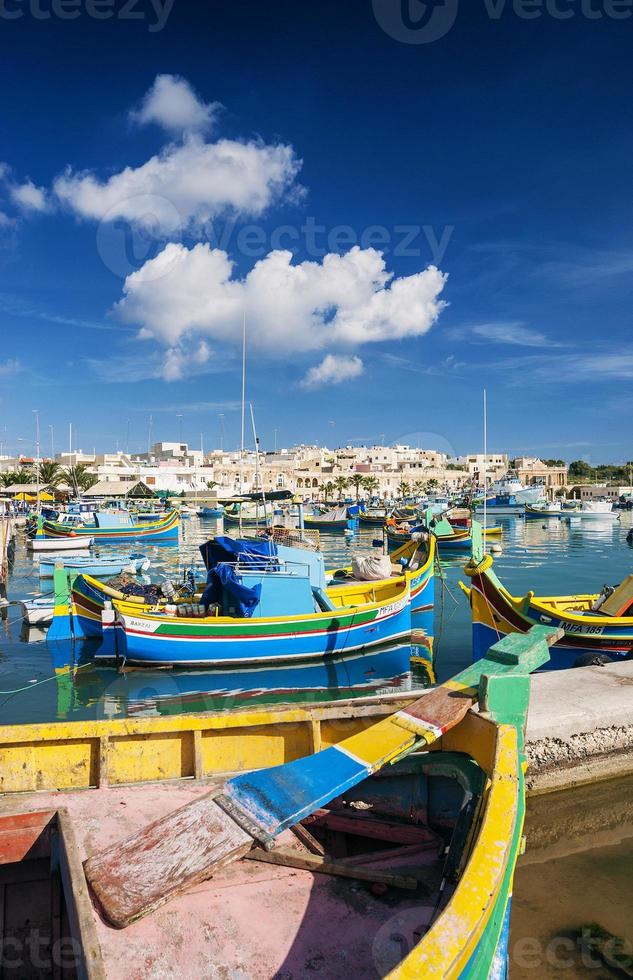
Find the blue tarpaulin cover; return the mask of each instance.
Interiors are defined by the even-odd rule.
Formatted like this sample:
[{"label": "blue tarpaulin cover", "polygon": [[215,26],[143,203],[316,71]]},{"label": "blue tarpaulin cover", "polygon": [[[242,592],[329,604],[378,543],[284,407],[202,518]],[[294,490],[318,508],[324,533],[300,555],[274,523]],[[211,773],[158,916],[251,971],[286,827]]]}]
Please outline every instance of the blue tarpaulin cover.
[{"label": "blue tarpaulin cover", "polygon": [[238,617],[250,618],[260,601],[261,591],[261,585],[257,585],[251,588],[246,586],[242,583],[241,577],[237,575],[232,564],[226,563],[220,563],[208,572],[207,585],[201,599],[201,604],[208,608],[212,604],[216,603],[221,604],[226,593],[235,605]]},{"label": "blue tarpaulin cover", "polygon": [[277,554],[277,547],[274,542],[267,540],[257,541],[231,538],[227,536],[218,536],[200,545],[200,550],[205,566],[209,570],[213,569],[218,563],[235,563],[239,560],[241,564],[251,564],[261,569],[264,564],[264,559],[276,558]]},{"label": "blue tarpaulin cover", "polygon": [[[223,600],[227,594],[235,605],[239,617],[250,618],[260,601],[261,585],[257,585],[251,588],[244,585],[241,578],[236,572],[234,566],[239,560],[242,565],[250,565],[258,569],[263,569],[267,559],[275,559],[277,555],[276,543],[264,540],[260,542],[236,539],[226,536],[219,536],[200,545],[200,551],[207,570],[207,586],[201,598],[201,604],[207,608],[213,604],[223,605]],[[279,564],[274,560],[273,567]]]}]

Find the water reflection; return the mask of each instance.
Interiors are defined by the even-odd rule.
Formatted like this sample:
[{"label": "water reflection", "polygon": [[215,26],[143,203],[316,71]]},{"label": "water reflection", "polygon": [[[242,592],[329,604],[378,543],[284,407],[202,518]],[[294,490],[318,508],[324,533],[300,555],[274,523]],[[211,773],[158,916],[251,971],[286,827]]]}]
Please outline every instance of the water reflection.
[{"label": "water reflection", "polygon": [[[325,700],[429,684],[424,670],[409,659],[412,649],[403,647],[335,661],[284,668],[254,668],[237,672],[213,671],[147,671],[119,674],[113,669],[93,666],[89,649],[67,643],[46,644],[44,630],[24,628],[18,604],[4,609],[0,626],[0,718],[4,723],[146,713],[160,713],[229,708],[234,704],[263,704],[283,700]],[[505,586],[516,595],[531,590],[541,594],[598,591],[606,580],[612,585],[631,572],[631,551],[625,540],[633,515],[626,512],[620,520],[569,520],[528,521],[511,517],[500,518],[503,554],[495,559],[495,569]],[[470,659],[470,619],[468,605],[458,586],[467,554],[444,554],[436,577],[435,668],[439,681],[462,669]],[[180,579],[193,563],[202,571],[198,545],[222,530],[222,521],[192,519],[182,525],[180,548],[166,547],[158,543],[136,544],[129,549],[149,556],[151,580]],[[37,565],[19,537],[15,562],[9,582],[9,596],[12,601],[39,594],[40,584]],[[371,529],[358,531],[350,540],[339,534],[321,533],[321,545],[328,565],[348,564],[352,552],[371,549],[376,533]],[[121,548],[99,544],[95,555],[111,555]]]}]

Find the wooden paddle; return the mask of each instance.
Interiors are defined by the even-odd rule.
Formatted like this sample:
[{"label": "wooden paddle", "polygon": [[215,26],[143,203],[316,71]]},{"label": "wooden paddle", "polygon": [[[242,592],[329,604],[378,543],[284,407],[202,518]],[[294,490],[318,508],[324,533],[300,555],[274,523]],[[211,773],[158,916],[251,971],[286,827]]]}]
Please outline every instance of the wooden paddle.
[{"label": "wooden paddle", "polygon": [[528,674],[549,660],[548,646],[557,640],[561,632],[537,625],[526,635],[513,634],[496,643],[481,660],[395,714],[325,750],[277,767],[239,775],[226,782],[223,794],[204,796],[156,821],[115,846],[86,860],[84,870],[93,896],[104,917],[115,927],[123,928],[190,887],[212,876],[219,868],[245,855],[255,844],[270,849],[276,836],[387,764],[395,761],[423,744],[429,745],[459,723],[477,699],[481,677],[502,674]]}]

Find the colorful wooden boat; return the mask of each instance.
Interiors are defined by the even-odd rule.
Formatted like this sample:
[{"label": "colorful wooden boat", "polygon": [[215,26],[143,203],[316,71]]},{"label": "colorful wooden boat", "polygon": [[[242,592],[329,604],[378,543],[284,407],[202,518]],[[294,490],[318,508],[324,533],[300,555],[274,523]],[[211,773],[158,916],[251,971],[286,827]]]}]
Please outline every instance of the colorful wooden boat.
[{"label": "colorful wooden boat", "polygon": [[[434,588],[435,538],[425,540],[411,540],[401,545],[390,557],[394,567],[399,564],[402,569],[402,574],[409,585],[411,601],[411,615],[416,645],[425,650],[428,661],[432,663],[434,630]],[[341,569],[330,570],[326,573],[328,582],[327,593],[336,601],[349,603],[361,600],[368,601],[377,595],[376,588],[384,587],[390,580],[386,580],[358,582],[353,579],[351,567],[347,566]]]},{"label": "colorful wooden boat", "polygon": [[[585,594],[554,596],[537,596],[531,591],[523,596],[513,596],[494,574],[492,557],[488,555],[479,558],[473,558],[464,569],[470,580],[470,587],[460,583],[469,598],[472,623],[473,658],[482,657],[490,645],[504,635],[527,632],[536,624],[560,628],[565,633],[552,650],[548,669],[572,668],[582,654],[605,654],[614,659],[629,657],[633,652],[633,577],[629,576],[608,598],[596,594]],[[604,598],[599,610],[593,609]]]},{"label": "colorful wooden boat", "polygon": [[[514,870],[521,848],[525,805],[523,732],[529,695],[529,672],[547,659],[548,630],[529,638],[512,637],[498,644],[487,659],[411,705],[412,698],[380,699],[167,717],[1,726],[0,731],[0,783],[4,808],[32,823],[44,808],[63,813],[62,865],[73,833],[93,891],[104,899],[100,915],[89,906],[84,879],[75,860],[65,883],[68,901],[82,897],[79,974],[96,980],[117,975],[123,962],[127,976],[145,976],[149,953],[165,973],[194,978],[209,961],[221,973],[260,977],[303,974],[306,961],[316,959],[330,980],[348,978],[350,957],[361,976],[378,975],[405,980],[415,977],[502,977],[506,975],[509,917]],[[163,849],[171,855],[171,874],[153,874],[150,879],[170,902],[121,932],[103,921],[114,912],[106,878],[97,874],[112,853],[98,850],[118,840],[122,893],[129,907],[144,900],[149,880],[144,873],[130,889],[130,872],[145,859],[133,841],[148,840],[145,824],[150,813],[160,829],[171,814],[192,813],[238,793],[243,804],[267,784],[271,789],[257,813],[257,823],[289,811],[296,830],[276,831],[276,848],[267,853],[241,830],[239,853],[250,855],[225,869],[204,867],[194,890],[172,898],[179,858],[167,837]],[[189,863],[199,861],[210,827],[196,820],[186,841]],[[301,804],[322,777],[327,788],[317,807],[304,815]],[[371,884],[390,890],[386,899],[372,896]],[[146,856],[156,869],[161,854],[150,847]],[[209,907],[223,910],[209,930]],[[478,696],[481,712],[467,710]],[[317,855],[298,841],[317,845]],[[30,845],[22,857],[36,857]],[[225,783],[228,773],[244,774]],[[340,766],[348,767],[342,783]]]},{"label": "colorful wooden boat", "polygon": [[539,504],[525,504],[525,519],[550,518],[554,518],[559,519],[563,514],[563,509],[561,503],[545,501]]},{"label": "colorful wooden boat", "polygon": [[[331,569],[325,573],[323,585],[326,596],[335,608],[355,608],[360,606],[392,601],[394,589],[406,587],[409,595],[411,627],[415,632],[415,643],[422,657],[432,664],[434,627],[434,570],[435,544],[433,539],[422,547],[423,542],[409,541],[391,555],[392,563],[400,565],[400,573],[379,581],[359,581],[353,578],[351,567]],[[103,616],[106,602],[125,603],[141,615],[156,611],[156,605],[147,604],[141,596],[128,596],[89,575],[80,575],[73,579],[71,611],[75,636],[101,637]],[[200,593],[195,596],[173,601],[191,604],[200,600]],[[65,586],[61,579],[57,588],[61,595]],[[299,549],[290,547],[284,550],[291,552]],[[62,616],[68,613],[59,605]],[[300,554],[295,556],[300,563],[303,559]]]},{"label": "colorful wooden boat", "polygon": [[143,555],[133,554],[125,556],[106,556],[96,557],[85,555],[77,555],[73,557],[66,555],[53,557],[47,556],[39,559],[39,578],[52,578],[56,567],[61,565],[68,571],[82,572],[93,576],[116,575],[122,572],[137,574],[149,568],[150,560]]},{"label": "colorful wooden boat", "polygon": [[358,519],[361,526],[372,527],[378,527],[382,528],[387,517],[387,512],[383,510],[382,512],[359,512]]},{"label": "colorful wooden boat", "polygon": [[306,529],[315,529],[321,531],[344,531],[350,527],[350,520],[347,513],[347,507],[343,506],[339,506],[326,512],[315,515],[304,517],[304,525]]},{"label": "colorful wooden boat", "polygon": [[[170,605],[149,608],[127,600],[114,600],[114,620],[108,625],[103,614],[103,656],[118,656],[131,665],[222,667],[251,664],[301,662],[336,654],[356,652],[404,638],[411,633],[411,600],[409,579],[401,575],[380,584],[372,582],[372,597],[353,600],[344,592],[327,595],[323,556],[319,553],[279,545],[265,541],[239,541],[221,536],[201,546],[208,570],[208,584],[198,603],[186,606]],[[80,629],[87,605],[86,589],[103,593],[101,585],[90,577],[78,578],[73,585],[73,599]]]},{"label": "colorful wooden boat", "polygon": [[129,518],[125,523],[113,524],[101,518],[99,513],[95,515],[95,526],[71,527],[61,522],[44,521],[41,530],[37,532],[36,539],[41,536],[48,539],[62,539],[72,535],[73,539],[82,538],[90,538],[102,542],[115,542],[138,539],[167,541],[178,542],[180,517],[177,511],[173,510],[158,521],[133,523]]},{"label": "colorful wooden boat", "polygon": [[[472,540],[470,528],[453,528],[451,533],[433,528],[432,533],[438,548],[441,552],[446,551],[470,551],[472,547]],[[425,528],[421,527],[412,529],[404,529],[386,528],[387,540],[391,546],[397,546],[412,540],[414,535],[422,533]],[[486,529],[486,537],[494,537],[501,535],[503,531],[502,526],[494,526]]]}]

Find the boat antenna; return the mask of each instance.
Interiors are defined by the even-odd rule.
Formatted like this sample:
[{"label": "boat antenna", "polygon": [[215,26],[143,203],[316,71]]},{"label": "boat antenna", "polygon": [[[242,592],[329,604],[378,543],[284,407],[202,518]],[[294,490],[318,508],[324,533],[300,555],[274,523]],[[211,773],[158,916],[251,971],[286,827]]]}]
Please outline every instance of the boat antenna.
[{"label": "boat antenna", "polygon": [[483,552],[485,555],[487,520],[487,392],[485,388],[483,390],[483,429],[484,451],[483,471],[484,479],[483,523]]},{"label": "boat antenna", "polygon": [[[244,489],[243,463],[244,459],[245,425],[245,390],[246,368],[246,315],[244,310],[243,319],[242,344],[242,386],[241,409],[241,436],[240,459],[240,495],[243,495]],[[242,506],[240,502],[239,515],[239,529],[240,537],[242,534]]]}]

